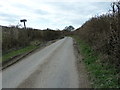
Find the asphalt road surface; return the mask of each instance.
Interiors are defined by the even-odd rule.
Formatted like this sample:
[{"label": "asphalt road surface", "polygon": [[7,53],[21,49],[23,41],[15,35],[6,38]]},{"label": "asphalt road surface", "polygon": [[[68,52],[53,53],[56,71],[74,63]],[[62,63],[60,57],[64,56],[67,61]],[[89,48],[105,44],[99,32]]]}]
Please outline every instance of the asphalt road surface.
[{"label": "asphalt road surface", "polygon": [[52,44],[37,52],[27,57],[15,64],[2,71],[2,88],[78,88],[79,86],[78,72],[77,71],[75,61],[76,61],[75,59],[73,43],[73,39],[69,37],[65,37],[65,38],[58,41]]}]

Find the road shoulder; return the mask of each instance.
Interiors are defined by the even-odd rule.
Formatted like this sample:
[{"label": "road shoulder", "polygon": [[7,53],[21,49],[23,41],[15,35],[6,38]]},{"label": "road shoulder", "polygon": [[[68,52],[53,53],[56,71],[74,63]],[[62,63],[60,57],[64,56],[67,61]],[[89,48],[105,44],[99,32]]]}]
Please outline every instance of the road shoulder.
[{"label": "road shoulder", "polygon": [[75,40],[74,40],[73,44],[74,48],[74,53],[76,57],[76,63],[77,69],[79,76],[79,88],[91,88],[90,80],[89,79],[89,75],[87,71],[83,61],[81,60],[83,59],[82,55],[81,55]]}]

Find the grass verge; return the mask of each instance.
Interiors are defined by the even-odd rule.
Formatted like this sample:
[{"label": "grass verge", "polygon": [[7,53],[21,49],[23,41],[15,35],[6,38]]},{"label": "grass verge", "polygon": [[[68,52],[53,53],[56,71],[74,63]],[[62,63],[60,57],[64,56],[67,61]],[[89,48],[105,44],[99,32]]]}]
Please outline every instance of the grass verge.
[{"label": "grass verge", "polygon": [[118,81],[116,73],[116,69],[112,67],[113,66],[109,64],[107,65],[106,65],[100,62],[100,57],[101,55],[96,54],[91,48],[91,47],[81,40],[80,39],[80,38],[76,36],[71,36],[76,40],[77,44],[77,45],[81,53],[84,58],[83,60],[89,73],[90,73],[89,77],[91,82],[92,82],[92,87],[95,88],[120,88],[120,85],[118,85]]},{"label": "grass verge", "polygon": [[17,50],[9,52],[9,53],[2,56],[2,60],[0,62],[2,62],[6,61],[15,56],[23,54],[33,50],[39,46],[31,45],[29,46],[28,46],[24,48]]}]

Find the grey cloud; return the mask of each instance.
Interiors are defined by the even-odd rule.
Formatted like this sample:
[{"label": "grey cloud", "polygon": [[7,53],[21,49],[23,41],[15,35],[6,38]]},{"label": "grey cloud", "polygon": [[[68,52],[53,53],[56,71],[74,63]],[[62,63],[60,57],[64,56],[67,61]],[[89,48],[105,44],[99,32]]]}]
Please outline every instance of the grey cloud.
[{"label": "grey cloud", "polygon": [[110,2],[87,2],[89,3],[83,2],[71,2],[73,3],[67,2],[60,2],[62,3],[56,2],[50,2],[52,3],[48,3],[50,4],[57,8],[59,10],[57,11],[62,10],[68,12],[79,14],[85,15],[92,14],[94,15],[95,13],[99,13],[99,11],[107,9],[106,10],[106,12],[109,8]]},{"label": "grey cloud", "polygon": [[16,7],[21,7],[19,8],[27,11],[27,12],[30,11],[33,13],[45,15],[46,14],[47,14],[49,13],[40,9],[36,9],[29,6],[22,4],[18,3],[13,5]]},{"label": "grey cloud", "polygon": [[24,10],[29,10],[33,9],[29,6],[19,3],[15,4],[12,5],[15,7],[17,7]]},{"label": "grey cloud", "polygon": [[1,8],[3,6],[1,5],[0,5]]},{"label": "grey cloud", "polygon": [[[78,19],[73,19],[69,21],[73,24],[81,25],[80,24],[82,24],[84,22],[84,19],[80,18]],[[82,23],[81,23],[81,22],[82,22]]]},{"label": "grey cloud", "polygon": [[8,22],[13,22],[17,20],[18,20],[19,16],[11,14],[4,13],[0,13],[0,16],[4,18],[2,19]]},{"label": "grey cloud", "polygon": [[0,13],[0,16],[5,17],[11,18],[12,17],[18,17],[15,15],[4,13]]},{"label": "grey cloud", "polygon": [[[90,15],[93,16],[102,12],[107,12],[107,11],[110,6],[110,2],[105,2],[107,3],[103,2],[104,3],[96,2],[91,2],[93,3],[86,2],[82,3],[84,2],[71,2],[73,3],[67,2],[45,2],[47,3],[42,3],[47,5],[50,6],[50,10],[54,9],[53,10],[52,14],[51,12],[50,14],[48,10],[48,12],[40,9],[40,7],[39,3],[35,5],[37,5],[39,6],[35,8],[33,5],[29,5],[29,3],[27,4],[17,3],[13,3],[11,6],[15,8],[18,8],[21,12],[22,10],[25,11],[27,14],[27,11],[30,15],[30,13],[37,16],[33,21],[33,19],[29,19],[31,20],[31,25],[34,26],[34,24],[39,24],[39,22],[43,26],[51,25],[51,27],[57,26],[55,25],[58,24],[58,26],[62,27],[65,25],[63,24],[67,24],[67,22],[71,24],[78,26],[83,24],[86,20],[88,20]],[[0,12],[0,16],[2,16],[4,20],[10,22],[16,21],[21,17],[13,14],[16,14],[16,12],[14,13],[6,13],[2,12],[2,15]],[[58,21],[61,23],[56,23]],[[64,23],[65,21],[66,23]],[[34,0],[33,1],[34,3]]]},{"label": "grey cloud", "polygon": [[34,13],[42,15],[45,15],[49,13],[45,11],[40,9],[36,9],[35,8]]}]

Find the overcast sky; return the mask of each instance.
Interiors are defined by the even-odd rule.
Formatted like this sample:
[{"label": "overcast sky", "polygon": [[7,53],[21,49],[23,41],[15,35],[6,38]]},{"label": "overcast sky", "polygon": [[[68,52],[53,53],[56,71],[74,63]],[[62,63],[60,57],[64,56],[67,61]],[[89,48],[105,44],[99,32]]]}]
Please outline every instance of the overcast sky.
[{"label": "overcast sky", "polygon": [[[110,8],[110,6],[111,0],[90,0],[53,0],[0,0],[0,25],[6,25],[4,26],[12,25],[16,25],[19,23],[23,25],[21,22],[18,21],[21,19],[27,19],[27,21],[26,26],[29,27],[40,29],[44,29],[48,28],[55,29],[62,29],[66,26],[72,25],[73,26],[76,28],[80,27],[85,21],[89,20],[92,16],[99,15],[106,13],[107,13]],[[108,1],[110,2],[105,2]],[[95,2],[96,1],[98,2]]]}]

